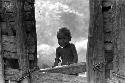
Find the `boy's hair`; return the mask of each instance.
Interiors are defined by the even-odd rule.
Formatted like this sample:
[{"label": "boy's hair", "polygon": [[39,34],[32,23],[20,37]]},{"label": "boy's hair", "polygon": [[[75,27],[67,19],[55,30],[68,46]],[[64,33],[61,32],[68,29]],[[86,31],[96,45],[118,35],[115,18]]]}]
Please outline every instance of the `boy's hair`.
[{"label": "boy's hair", "polygon": [[71,40],[71,34],[70,30],[66,27],[62,27],[62,29],[61,27],[57,33],[57,38],[59,39],[61,37],[65,37],[69,39],[70,42]]}]

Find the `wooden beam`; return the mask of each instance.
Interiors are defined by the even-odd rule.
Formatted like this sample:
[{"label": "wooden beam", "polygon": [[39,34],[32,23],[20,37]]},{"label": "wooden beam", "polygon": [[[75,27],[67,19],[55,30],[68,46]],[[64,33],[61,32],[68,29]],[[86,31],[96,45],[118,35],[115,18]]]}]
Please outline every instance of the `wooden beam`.
[{"label": "wooden beam", "polygon": [[72,64],[68,66],[63,66],[52,68],[41,69],[39,72],[45,72],[52,73],[56,73],[69,74],[74,74],[79,73],[86,72],[86,63],[82,62],[83,63]]},{"label": "wooden beam", "polygon": [[[21,73],[22,75],[26,73],[29,69],[29,61],[26,44],[26,37],[27,39],[25,28],[23,24],[24,23],[23,16],[24,11],[23,13],[24,0],[16,0],[17,8],[17,19],[16,20],[17,24],[16,22],[17,26],[16,24],[17,29],[16,32],[17,30],[16,35],[17,43],[16,41],[17,45],[17,54],[19,57],[19,64],[21,71]],[[27,82],[23,82],[23,81],[20,83],[30,83],[29,79]]]},{"label": "wooden beam", "polygon": [[21,81],[25,80],[23,81],[29,80],[27,79],[29,75],[29,72],[31,74],[36,71],[38,71],[40,73],[56,73],[69,74],[73,74],[86,72],[86,63],[85,62],[81,62],[83,63],[74,64],[67,66],[63,66],[52,68],[41,69],[39,70],[38,68],[32,69],[28,72],[23,74],[21,74],[22,71],[15,69],[6,70],[5,75],[6,75],[5,79],[8,80],[9,79],[17,81],[23,80]]},{"label": "wooden beam", "polygon": [[[11,59],[19,59],[19,55],[18,57],[17,53],[13,52],[4,51],[3,56],[4,58]],[[29,60],[34,60],[34,54],[28,54],[29,58]]]},{"label": "wooden beam", "polygon": [[90,19],[89,24],[90,22],[89,27],[88,40],[87,55],[87,72],[88,83],[106,83],[105,80],[105,66],[101,67],[98,71],[98,68],[96,68],[96,64],[101,64],[99,63],[105,62],[104,53],[104,41],[103,26],[103,21],[102,6],[102,1],[104,0],[89,0],[90,10]]}]

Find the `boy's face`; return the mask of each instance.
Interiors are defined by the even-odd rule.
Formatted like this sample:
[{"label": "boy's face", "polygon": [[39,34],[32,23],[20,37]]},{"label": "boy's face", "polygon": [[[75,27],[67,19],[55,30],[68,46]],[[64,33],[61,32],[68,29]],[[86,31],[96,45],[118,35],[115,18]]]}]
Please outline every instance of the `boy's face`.
[{"label": "boy's face", "polygon": [[58,43],[61,47],[65,47],[69,42],[69,39],[64,37],[60,37],[59,39],[58,37]]}]

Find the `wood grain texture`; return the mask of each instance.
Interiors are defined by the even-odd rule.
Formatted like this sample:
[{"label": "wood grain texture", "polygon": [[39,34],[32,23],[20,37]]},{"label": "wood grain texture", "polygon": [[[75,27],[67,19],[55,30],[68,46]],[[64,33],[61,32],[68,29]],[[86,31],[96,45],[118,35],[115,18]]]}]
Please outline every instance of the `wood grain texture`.
[{"label": "wood grain texture", "polygon": [[90,20],[89,29],[88,42],[87,57],[87,65],[88,79],[88,83],[105,83],[105,67],[103,67],[99,70],[101,70],[101,72],[97,70],[94,70],[94,65],[105,61],[104,56],[104,52],[103,48],[104,44],[104,40],[103,25],[103,24],[102,7],[101,9],[102,5],[102,0],[90,0]]},{"label": "wood grain texture", "polygon": [[2,35],[1,31],[2,33],[1,26],[1,21],[0,24],[0,83],[4,83],[5,82],[4,79],[4,66],[3,61],[2,48]]},{"label": "wood grain texture", "polygon": [[[36,34],[35,19],[35,15],[34,0],[0,0],[0,27],[1,31],[0,36],[2,40],[1,39],[0,45],[3,47],[2,50],[3,57],[7,59],[17,59],[19,63],[20,68],[22,72],[22,74],[28,71],[30,69],[28,68],[33,68],[37,66],[37,43]],[[13,74],[13,77],[17,78],[18,76],[17,74]],[[5,78],[5,80],[8,75],[6,73]],[[8,78],[7,80],[11,80],[11,77],[10,79]],[[10,71],[12,70],[8,70],[8,72]],[[31,15],[32,17],[32,18],[30,17]],[[30,62],[32,63],[29,63]],[[30,67],[31,66],[33,67]]]},{"label": "wood grain texture", "polygon": [[[116,0],[116,22],[117,26],[113,29],[115,35],[114,40],[114,59],[113,63],[114,61],[113,65],[114,63],[113,67],[114,65],[113,70],[114,72],[122,76],[125,76],[125,11],[124,13],[125,9],[125,5],[124,7],[125,3],[125,1],[123,0]],[[125,80],[121,79],[121,78],[116,76],[115,74],[114,77],[115,79],[115,76],[120,83],[125,83]]]}]

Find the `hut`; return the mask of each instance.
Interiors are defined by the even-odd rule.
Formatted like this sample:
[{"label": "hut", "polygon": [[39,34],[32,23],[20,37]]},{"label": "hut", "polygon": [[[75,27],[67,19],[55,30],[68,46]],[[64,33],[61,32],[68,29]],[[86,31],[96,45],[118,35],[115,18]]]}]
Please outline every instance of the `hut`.
[{"label": "hut", "polygon": [[[34,69],[37,65],[37,43],[36,34],[35,19],[35,15],[34,0],[0,0],[0,65],[0,83],[17,83],[21,81],[22,79],[26,79],[24,81],[28,81],[24,83],[30,83],[30,78],[24,78],[26,73],[27,73],[32,69]],[[23,81],[21,82],[22,83],[23,83]]]},{"label": "hut", "polygon": [[123,0],[90,0],[90,23],[88,40],[87,65],[88,79],[88,83],[107,83],[107,81],[112,79],[112,78],[117,80],[117,82],[115,83],[125,83],[125,53],[125,31],[125,12],[124,14],[125,8],[125,1]]}]

